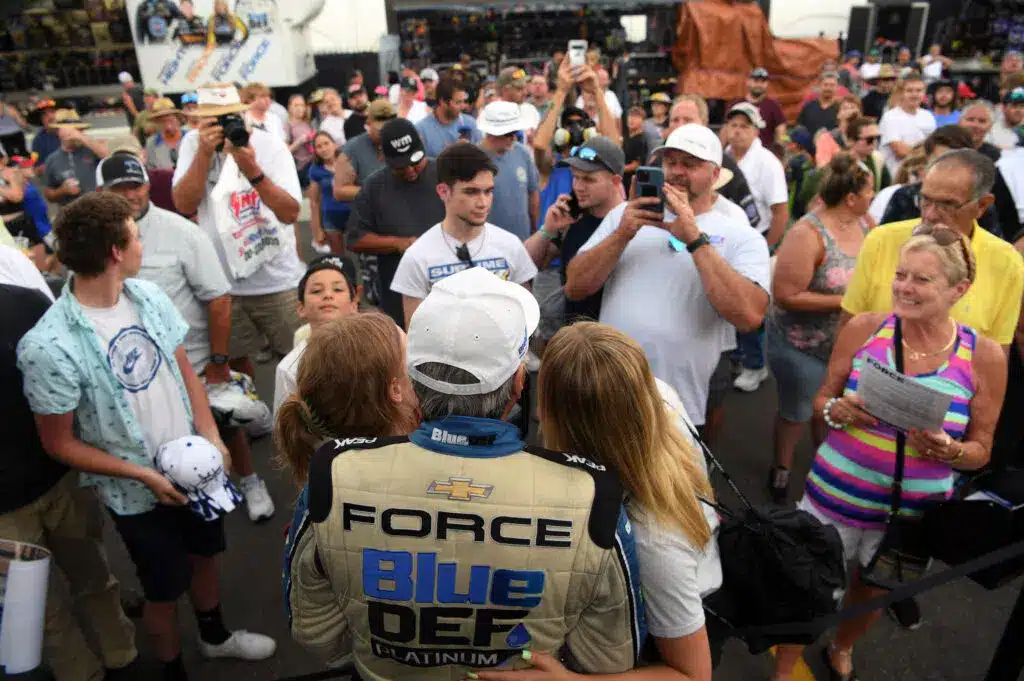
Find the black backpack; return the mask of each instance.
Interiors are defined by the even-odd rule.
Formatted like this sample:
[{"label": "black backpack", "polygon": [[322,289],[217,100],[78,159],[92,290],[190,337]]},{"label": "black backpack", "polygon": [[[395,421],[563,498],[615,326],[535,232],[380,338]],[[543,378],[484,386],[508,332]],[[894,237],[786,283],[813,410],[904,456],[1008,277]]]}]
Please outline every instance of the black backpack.
[{"label": "black backpack", "polygon": [[704,452],[710,471],[717,469],[745,507],[741,512],[735,512],[717,503],[704,502],[714,507],[723,518],[718,534],[718,544],[723,575],[722,588],[704,600],[709,630],[728,637],[737,637],[743,640],[752,654],[757,654],[777,644],[811,644],[822,632],[809,625],[802,633],[772,632],[773,625],[807,622],[837,612],[846,586],[846,569],[842,543],[836,528],[825,524],[809,513],[795,508],[771,504],[754,507],[703,442],[693,433]]}]

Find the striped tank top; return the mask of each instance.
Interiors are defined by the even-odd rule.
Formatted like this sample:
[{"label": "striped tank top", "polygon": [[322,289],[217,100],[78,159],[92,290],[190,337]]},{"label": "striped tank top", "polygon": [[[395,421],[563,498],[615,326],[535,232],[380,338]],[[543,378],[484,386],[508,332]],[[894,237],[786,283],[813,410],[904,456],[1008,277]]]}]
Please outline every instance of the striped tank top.
[{"label": "striped tank top", "polygon": [[[868,428],[850,427],[843,430],[830,429],[826,439],[816,452],[806,484],[806,497],[825,515],[845,525],[867,529],[883,529],[890,505],[896,457],[896,430],[888,425],[878,424]],[[973,329],[958,324],[957,340],[949,358],[936,372],[913,376],[918,382],[953,397],[942,428],[954,439],[962,440],[968,426],[970,401],[975,391],[972,360],[978,334]],[[908,444],[905,449],[905,463],[901,515],[920,515],[929,502],[950,497],[953,491],[954,471],[949,464],[923,458]],[[855,355],[844,392],[847,396],[856,394],[859,376],[868,356],[895,371],[894,339],[895,317],[891,314]]]}]

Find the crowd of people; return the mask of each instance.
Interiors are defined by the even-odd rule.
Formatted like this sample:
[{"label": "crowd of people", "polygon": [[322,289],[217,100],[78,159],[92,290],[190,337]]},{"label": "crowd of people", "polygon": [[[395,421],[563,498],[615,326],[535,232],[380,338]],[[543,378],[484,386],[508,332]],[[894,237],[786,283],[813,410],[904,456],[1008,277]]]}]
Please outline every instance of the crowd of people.
[{"label": "crowd of people", "polygon": [[[403,71],[370,92],[362,76],[278,103],[264,84],[208,83],[175,102],[121,77],[134,139],[111,144],[89,135],[78,113],[43,99],[19,125],[39,124],[28,157],[6,145],[0,180],[0,372],[21,390],[4,390],[1,537],[50,546],[71,590],[48,593],[44,659],[59,681],[136,678],[138,654],[103,547],[102,516],[109,516],[136,569],[145,599],[141,621],[166,681],[185,680],[176,601],[188,592],[204,657],[269,658],[277,643],[264,635],[225,626],[216,557],[226,550],[224,516],[240,503],[258,524],[277,510],[263,478],[276,462],[253,460],[251,439],[270,435],[296,490],[282,573],[292,636],[331,665],[353,663],[361,678],[547,680],[636,670],[633,677],[710,679],[724,639],[707,621],[701,599],[725,588],[715,536],[719,523],[701,441],[716,445],[731,391],[758,392],[770,376],[778,396],[773,456],[763,461],[769,496],[836,530],[850,566],[847,606],[880,593],[859,575],[882,545],[892,486],[903,485],[902,513],[913,517],[953,493],[959,475],[988,466],[995,446],[1016,453],[1019,441],[997,442],[997,425],[1020,397],[1007,375],[1022,355],[1024,184],[1024,62],[1012,52],[984,98],[945,77],[949,64],[936,45],[920,59],[881,64],[877,52],[826,64],[798,111],[787,114],[769,94],[773,74],[757,66],[714,130],[706,100],[694,93],[654,93],[645,101],[620,101],[598,52],[576,66],[561,52],[537,74],[512,66],[485,77],[465,59],[446,70]],[[860,374],[875,365],[907,375],[950,401],[940,429],[900,431],[872,416],[857,395]],[[843,622],[823,656],[831,679],[854,679],[853,649],[879,614]],[[807,424],[815,450],[806,482],[789,479]],[[772,681],[790,680],[802,648],[782,645],[777,651]],[[256,395],[254,362],[276,362],[274,393]],[[889,612],[906,629],[922,624],[917,603],[905,599]],[[307,262],[298,224],[307,200],[315,256]]]}]

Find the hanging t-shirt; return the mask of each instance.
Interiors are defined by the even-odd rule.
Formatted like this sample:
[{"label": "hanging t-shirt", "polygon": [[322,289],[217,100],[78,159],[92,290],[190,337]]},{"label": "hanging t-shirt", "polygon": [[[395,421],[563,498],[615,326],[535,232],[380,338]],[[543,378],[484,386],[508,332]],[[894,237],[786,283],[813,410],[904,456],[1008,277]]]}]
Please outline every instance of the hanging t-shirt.
[{"label": "hanging t-shirt", "polygon": [[162,444],[178,438],[194,434],[182,394],[171,370],[166,364],[157,344],[142,324],[140,317],[128,297],[122,293],[116,305],[109,308],[93,308],[82,305],[82,311],[94,328],[101,346],[106,348],[107,362],[115,380],[125,392],[125,396],[142,430],[148,454],[154,457]]},{"label": "hanging t-shirt", "polygon": [[894,177],[899,167],[900,162],[890,146],[892,142],[899,141],[911,147],[921,142],[936,129],[936,121],[931,112],[920,108],[913,114],[908,113],[900,107],[895,107],[885,112],[879,124],[881,137],[880,146],[888,169]]},{"label": "hanging t-shirt", "polygon": [[406,296],[422,299],[426,297],[435,283],[457,272],[476,266],[483,267],[497,275],[502,279],[522,284],[532,280],[537,275],[537,269],[521,241],[509,232],[489,223],[485,223],[484,228],[478,236],[465,244],[470,257],[470,262],[461,261],[455,254],[461,243],[442,230],[441,224],[436,224],[420,237],[403,255],[391,283],[391,290]]}]

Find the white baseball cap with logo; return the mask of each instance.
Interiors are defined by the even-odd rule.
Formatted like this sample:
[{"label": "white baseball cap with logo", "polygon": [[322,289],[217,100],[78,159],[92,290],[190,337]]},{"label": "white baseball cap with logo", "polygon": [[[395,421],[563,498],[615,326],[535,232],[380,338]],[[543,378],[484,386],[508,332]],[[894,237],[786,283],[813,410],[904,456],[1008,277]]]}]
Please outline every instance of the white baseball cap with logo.
[{"label": "white baseball cap with logo", "polygon": [[227,514],[243,501],[243,496],[225,473],[223,454],[211,443],[201,436],[185,436],[160,445],[156,458],[156,468],[187,496],[189,509],[208,521],[212,521]]},{"label": "white baseball cap with logo", "polygon": [[524,130],[528,127],[522,116],[520,106],[514,102],[502,101],[495,101],[486,105],[477,122],[477,126],[481,132],[494,136],[502,136],[507,134]]},{"label": "white baseball cap with logo", "polygon": [[[482,395],[496,391],[507,382],[526,361],[530,337],[536,329],[540,318],[540,307],[533,295],[519,284],[503,280],[483,267],[471,267],[439,281],[416,310],[409,323],[407,350],[407,370],[413,380],[442,393],[452,395]],[[478,382],[469,384],[453,384],[429,377],[416,368],[426,363],[438,363],[457,367],[474,376]]]},{"label": "white baseball cap with logo", "polygon": [[720,167],[723,159],[723,151],[721,143],[717,135],[707,127],[691,123],[679,127],[670,134],[661,149],[674,149],[682,151],[705,161],[711,162]]}]

